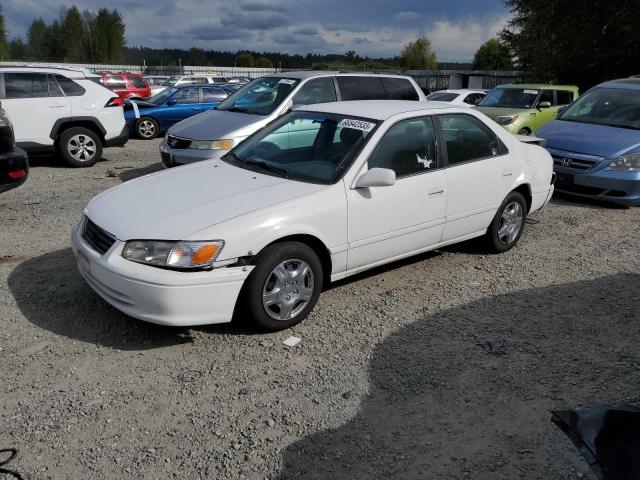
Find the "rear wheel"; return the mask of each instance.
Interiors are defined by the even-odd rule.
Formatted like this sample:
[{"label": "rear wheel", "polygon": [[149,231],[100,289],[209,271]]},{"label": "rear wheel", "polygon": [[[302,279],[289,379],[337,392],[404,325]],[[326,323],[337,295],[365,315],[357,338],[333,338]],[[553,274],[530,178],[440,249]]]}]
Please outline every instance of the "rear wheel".
[{"label": "rear wheel", "polygon": [[527,205],[523,196],[517,192],[511,192],[505,199],[496,214],[485,235],[485,241],[488,247],[492,252],[499,253],[506,252],[515,246],[523,232],[527,214]]},{"label": "rear wheel", "polygon": [[321,263],[316,253],[308,246],[299,242],[284,242],[267,247],[255,260],[256,266],[248,279],[243,291],[244,313],[251,317],[261,328],[270,331],[276,331],[292,327],[306,318],[316,304],[323,285],[323,272]]},{"label": "rear wheel", "polygon": [[155,138],[158,135],[159,129],[158,123],[154,119],[150,117],[143,117],[138,119],[135,126],[137,135],[140,139],[147,140]]},{"label": "rear wheel", "polygon": [[70,166],[77,167],[89,167],[94,165],[101,158],[102,152],[102,143],[100,138],[96,133],[89,129],[82,127],[72,127],[62,132],[59,137],[57,143],[57,148],[59,152]]},{"label": "rear wheel", "polygon": [[531,135],[531,131],[527,128],[522,128],[518,133],[518,135],[527,136]]}]

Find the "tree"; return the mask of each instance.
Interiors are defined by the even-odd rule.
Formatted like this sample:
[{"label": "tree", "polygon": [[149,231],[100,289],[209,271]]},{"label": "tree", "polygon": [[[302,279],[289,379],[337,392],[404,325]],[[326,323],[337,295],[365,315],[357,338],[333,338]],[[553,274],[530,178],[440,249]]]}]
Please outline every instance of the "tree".
[{"label": "tree", "polygon": [[437,68],[437,56],[431,49],[431,43],[429,39],[425,37],[420,37],[414,42],[407,44],[404,48],[399,59],[400,66],[406,69],[421,70],[423,69],[432,70]]},{"label": "tree", "polygon": [[20,37],[11,41],[9,45],[9,52],[8,57],[12,60],[26,60],[28,56],[27,50],[27,46]]},{"label": "tree", "polygon": [[254,67],[255,63],[254,56],[250,53],[242,53],[236,57],[235,62],[236,66],[241,67]]},{"label": "tree", "polygon": [[346,62],[352,64],[356,63],[356,58],[357,56],[355,51],[351,50],[345,53],[345,58]]},{"label": "tree", "polygon": [[263,56],[261,56],[255,60],[254,66],[260,68],[273,68],[273,64],[271,60]]},{"label": "tree", "polygon": [[32,22],[27,32],[28,46],[27,52],[30,59],[37,60],[47,60],[49,53],[49,38],[48,28],[42,18],[38,18]]},{"label": "tree", "polygon": [[479,48],[475,54],[473,62],[473,69],[478,70],[508,70],[513,69],[513,64],[509,48],[501,43],[497,39],[492,38],[479,47]]},{"label": "tree", "polygon": [[98,12],[94,20],[93,31],[93,36],[95,57],[95,61],[99,63],[121,63],[124,59],[124,50],[126,45],[125,34],[125,27],[121,17],[117,10],[110,11],[105,8],[101,8]]},{"label": "tree", "polygon": [[9,46],[7,42],[5,26],[4,25],[4,17],[2,13],[2,9],[0,5],[0,57],[4,60],[8,59],[9,51]]},{"label": "tree", "polygon": [[638,7],[638,0],[584,0],[577,9],[574,4],[565,0],[505,0],[513,15],[509,24],[500,34],[500,38],[513,52],[517,68],[530,72],[530,76],[539,81],[553,81],[578,85],[582,88],[587,88],[607,79],[637,74],[640,63],[640,31],[635,23]]},{"label": "tree", "polygon": [[60,33],[61,51],[63,58],[70,62],[81,62],[87,59],[87,52],[85,46],[85,35],[83,18],[78,8],[74,6],[68,9],[63,9],[60,14],[59,25],[60,23]]}]

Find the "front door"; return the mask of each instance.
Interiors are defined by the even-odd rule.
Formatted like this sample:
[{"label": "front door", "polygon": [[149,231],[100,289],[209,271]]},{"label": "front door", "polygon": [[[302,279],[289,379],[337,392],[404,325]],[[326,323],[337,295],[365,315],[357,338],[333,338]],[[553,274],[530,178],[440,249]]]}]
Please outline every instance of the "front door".
[{"label": "front door", "polygon": [[425,249],[440,242],[445,215],[446,201],[446,180],[438,156],[433,123],[430,117],[420,117],[400,121],[389,128],[379,142],[362,171],[373,168],[387,168],[395,171],[397,180],[394,185],[385,187],[361,188],[347,188],[349,218],[348,237],[349,244],[348,267],[350,273]]},{"label": "front door", "polygon": [[179,89],[172,98],[176,103],[169,107],[169,112],[167,116],[168,120],[168,124],[176,123],[187,118],[203,111],[200,105],[200,88],[196,86]]}]

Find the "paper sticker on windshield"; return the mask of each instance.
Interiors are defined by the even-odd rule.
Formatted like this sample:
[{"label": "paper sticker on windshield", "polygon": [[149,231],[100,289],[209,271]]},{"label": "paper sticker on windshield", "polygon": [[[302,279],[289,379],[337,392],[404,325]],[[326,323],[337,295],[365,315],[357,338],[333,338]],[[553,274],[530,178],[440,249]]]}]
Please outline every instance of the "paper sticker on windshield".
[{"label": "paper sticker on windshield", "polygon": [[527,94],[531,94],[536,95],[538,94],[538,90],[524,90],[524,93]]},{"label": "paper sticker on windshield", "polygon": [[295,80],[287,79],[280,79],[278,83],[281,84],[292,85],[296,83],[296,81]]},{"label": "paper sticker on windshield", "polygon": [[352,119],[343,119],[338,123],[338,127],[345,128],[360,130],[365,132],[369,132],[375,127],[375,123]]}]

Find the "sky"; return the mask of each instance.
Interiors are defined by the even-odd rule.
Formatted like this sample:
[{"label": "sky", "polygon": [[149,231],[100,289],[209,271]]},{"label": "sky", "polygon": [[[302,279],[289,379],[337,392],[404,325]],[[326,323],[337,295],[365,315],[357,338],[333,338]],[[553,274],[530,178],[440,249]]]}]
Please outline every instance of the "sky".
[{"label": "sky", "polygon": [[[107,7],[118,9],[124,19],[128,45],[158,48],[189,48],[194,46],[205,49],[233,51],[244,49],[293,53],[343,53],[351,49],[363,57],[391,57],[399,54],[403,46],[423,35],[429,37],[440,62],[470,61],[478,47],[504,27],[510,15],[501,0],[209,0],[110,0]],[[9,38],[24,36],[29,25],[38,16],[49,22],[58,16],[61,8],[75,4],[78,8],[96,11],[107,3],[102,0],[57,1],[53,0],[2,0],[2,7]]]}]

